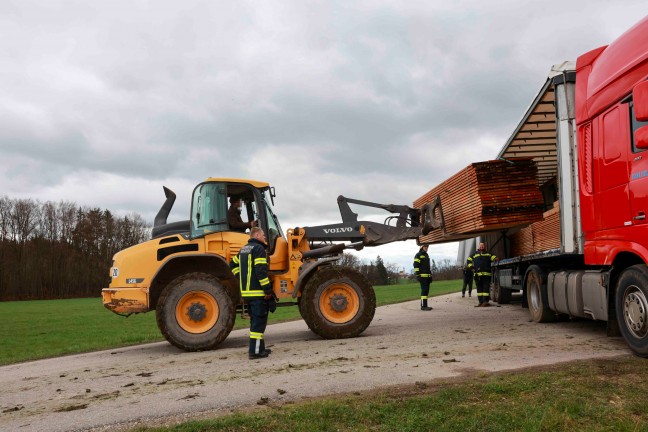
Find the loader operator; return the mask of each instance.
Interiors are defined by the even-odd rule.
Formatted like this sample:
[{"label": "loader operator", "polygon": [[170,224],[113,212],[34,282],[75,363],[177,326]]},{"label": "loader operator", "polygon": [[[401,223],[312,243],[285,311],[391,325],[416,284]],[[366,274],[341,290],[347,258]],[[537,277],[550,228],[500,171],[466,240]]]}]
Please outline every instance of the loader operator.
[{"label": "loader operator", "polygon": [[241,215],[242,208],[242,203],[241,198],[233,196],[230,199],[230,208],[228,209],[227,218],[229,226],[232,231],[245,232],[247,228],[251,228],[256,226],[256,221],[243,222]]},{"label": "loader operator", "polygon": [[414,257],[414,263],[413,265],[416,277],[420,284],[421,292],[421,310],[426,311],[432,310],[432,307],[428,307],[428,297],[430,285],[432,280],[431,275],[430,259],[427,253],[428,245],[423,245]]},{"label": "loader operator", "polygon": [[475,307],[487,307],[491,306],[489,302],[489,290],[492,273],[491,272],[491,263],[497,260],[496,256],[486,251],[485,243],[481,242],[477,251],[467,259],[467,267],[473,271],[479,305]]},{"label": "loader operator", "polygon": [[234,275],[239,277],[241,294],[248,307],[250,318],[249,359],[255,359],[266,358],[272,351],[265,348],[264,337],[269,311],[274,312],[276,305],[270,281],[268,277],[268,267],[266,251],[266,239],[264,231],[257,227],[252,227],[248,243],[242,247],[238,255],[231,260],[230,267]]}]

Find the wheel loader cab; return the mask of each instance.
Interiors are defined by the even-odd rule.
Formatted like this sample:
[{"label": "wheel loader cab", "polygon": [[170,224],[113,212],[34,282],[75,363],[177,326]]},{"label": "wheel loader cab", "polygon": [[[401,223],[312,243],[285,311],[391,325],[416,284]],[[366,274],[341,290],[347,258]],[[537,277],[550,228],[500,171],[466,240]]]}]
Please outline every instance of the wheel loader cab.
[{"label": "wheel loader cab", "polygon": [[287,244],[278,220],[271,207],[272,198],[270,186],[266,183],[246,180],[234,181],[223,179],[209,179],[196,187],[193,193],[190,222],[191,226],[191,238],[205,237],[212,233],[228,233],[227,237],[223,234],[223,241],[238,245],[230,253],[235,254],[241,246],[247,242],[249,228],[244,232],[233,227],[228,220],[229,203],[239,200],[242,204],[241,215],[242,222],[257,221],[259,227],[265,232],[268,243],[268,253],[270,257],[270,270],[283,270],[288,268]]}]

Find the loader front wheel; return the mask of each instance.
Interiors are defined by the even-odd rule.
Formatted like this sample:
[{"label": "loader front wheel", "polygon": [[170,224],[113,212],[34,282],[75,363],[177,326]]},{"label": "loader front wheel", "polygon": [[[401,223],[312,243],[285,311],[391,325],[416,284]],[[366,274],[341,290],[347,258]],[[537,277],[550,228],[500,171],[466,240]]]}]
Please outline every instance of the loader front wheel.
[{"label": "loader front wheel", "polygon": [[179,348],[188,351],[199,351],[213,349],[225,339],[231,331],[234,324],[235,314],[235,307],[226,289],[216,278],[209,274],[196,272],[184,275],[171,282],[162,292],[159,298],[156,310],[156,315],[158,327],[168,342]]},{"label": "loader front wheel", "polygon": [[333,339],[355,337],[361,334],[370,324],[375,313],[376,303],[375,294],[371,285],[361,274],[349,268],[333,266],[328,266],[318,270],[305,286],[300,303],[300,311],[309,328],[315,333],[326,339]]}]

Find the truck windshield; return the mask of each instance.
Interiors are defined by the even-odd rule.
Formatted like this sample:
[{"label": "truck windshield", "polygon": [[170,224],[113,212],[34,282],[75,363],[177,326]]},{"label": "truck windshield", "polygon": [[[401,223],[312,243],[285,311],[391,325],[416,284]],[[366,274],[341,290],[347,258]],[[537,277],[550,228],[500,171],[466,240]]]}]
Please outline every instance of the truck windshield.
[{"label": "truck windshield", "polygon": [[194,238],[200,237],[212,232],[224,231],[228,229],[227,218],[227,213],[226,190],[225,185],[221,183],[204,183],[199,185],[194,189],[192,202],[191,215],[191,237]]}]

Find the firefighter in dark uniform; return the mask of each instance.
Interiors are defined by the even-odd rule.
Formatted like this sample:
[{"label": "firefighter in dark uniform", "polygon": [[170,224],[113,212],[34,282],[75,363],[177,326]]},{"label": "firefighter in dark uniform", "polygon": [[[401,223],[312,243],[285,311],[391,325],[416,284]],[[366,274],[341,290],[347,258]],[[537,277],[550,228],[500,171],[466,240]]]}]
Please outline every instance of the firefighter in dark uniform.
[{"label": "firefighter in dark uniform", "polygon": [[420,284],[421,292],[421,310],[426,311],[432,310],[432,307],[428,307],[428,297],[430,285],[432,280],[431,275],[430,259],[427,253],[428,245],[423,245],[415,256],[413,265],[415,274]]},{"label": "firefighter in dark uniform", "polygon": [[271,351],[265,348],[264,333],[267,323],[269,310],[274,311],[274,297],[271,284],[268,275],[268,267],[266,249],[266,238],[263,230],[252,226],[248,243],[242,247],[238,255],[231,260],[230,264],[233,274],[239,276],[241,294],[248,307],[250,318],[249,359],[267,358]]},{"label": "firefighter in dark uniform", "polygon": [[496,256],[486,251],[485,244],[481,242],[477,251],[467,259],[467,267],[473,271],[479,304],[476,307],[486,307],[491,306],[489,302],[489,290],[492,273],[491,272],[491,264],[497,260]]},{"label": "firefighter in dark uniform", "polygon": [[471,297],[472,290],[473,286],[473,274],[472,269],[471,269],[466,266],[464,266],[463,268],[462,266],[463,278],[462,293],[462,297],[465,297],[466,289],[467,287],[468,289],[468,296]]}]

